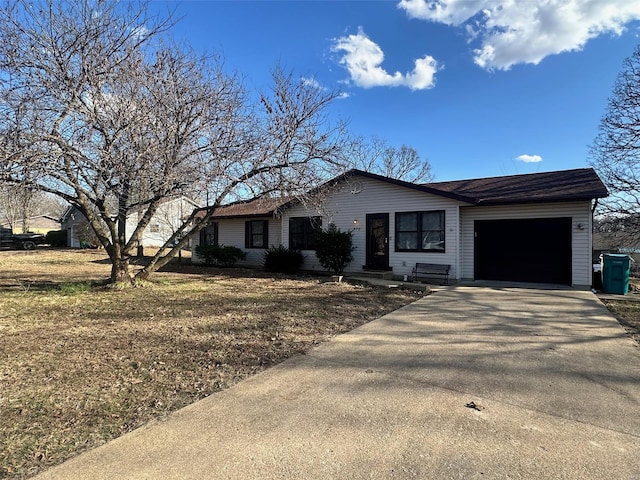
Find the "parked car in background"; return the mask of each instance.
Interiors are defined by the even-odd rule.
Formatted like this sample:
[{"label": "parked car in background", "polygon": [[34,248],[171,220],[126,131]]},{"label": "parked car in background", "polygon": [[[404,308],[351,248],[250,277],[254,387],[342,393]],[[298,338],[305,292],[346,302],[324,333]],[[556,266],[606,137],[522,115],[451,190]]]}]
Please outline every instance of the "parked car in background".
[{"label": "parked car in background", "polygon": [[45,244],[45,235],[34,233],[14,234],[11,228],[0,227],[0,248],[9,248],[31,250],[37,248],[37,245]]}]

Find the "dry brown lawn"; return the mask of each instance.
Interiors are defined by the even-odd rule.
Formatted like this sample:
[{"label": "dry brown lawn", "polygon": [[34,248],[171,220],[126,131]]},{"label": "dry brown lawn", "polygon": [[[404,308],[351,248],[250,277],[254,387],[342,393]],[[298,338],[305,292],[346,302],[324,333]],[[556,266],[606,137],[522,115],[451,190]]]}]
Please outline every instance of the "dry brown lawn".
[{"label": "dry brown lawn", "polygon": [[606,306],[614,315],[623,328],[627,331],[630,337],[633,338],[640,346],[640,299],[636,300],[604,300],[603,302]]},{"label": "dry brown lawn", "polygon": [[103,285],[110,269],[103,251],[40,250],[33,252],[0,251],[0,478],[20,478],[31,475],[159,417],[229,386],[293,355],[304,353],[315,345],[415,300],[420,293],[327,282],[315,277],[287,278],[244,269],[216,269],[174,264],[170,271],[158,273],[148,285],[133,289],[117,290]]},{"label": "dry brown lawn", "polygon": [[635,341],[640,345],[640,279],[632,277],[630,281],[629,293],[625,296],[620,296],[619,299],[612,297],[603,298],[602,300],[605,305],[617,319],[620,324]]},{"label": "dry brown lawn", "polygon": [[602,300],[605,305],[617,319],[620,324],[627,332],[631,338],[635,340],[638,345],[640,345],[640,279],[632,276],[629,283],[629,292],[627,296],[613,297],[602,298]]}]

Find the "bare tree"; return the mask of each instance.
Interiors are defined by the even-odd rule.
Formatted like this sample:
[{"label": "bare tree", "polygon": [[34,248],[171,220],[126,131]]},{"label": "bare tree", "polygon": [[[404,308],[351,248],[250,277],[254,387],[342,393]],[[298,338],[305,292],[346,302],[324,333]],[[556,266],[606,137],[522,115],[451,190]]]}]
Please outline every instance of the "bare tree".
[{"label": "bare tree", "polygon": [[[163,265],[209,220],[217,207],[229,201],[271,195],[294,195],[316,185],[339,159],[343,125],[330,126],[324,114],[325,107],[338,96],[276,69],[273,90],[262,95],[255,104],[234,75],[226,74],[218,57],[200,57],[170,44],[165,34],[172,20],[150,17],[146,4],[84,0],[71,2],[17,0],[0,8],[0,179],[55,194],[79,209],[108,254],[112,264],[111,281],[132,282],[146,278]],[[130,264],[132,253],[162,202],[183,194],[195,198],[206,191],[211,207],[204,216],[189,216],[146,267],[134,272]],[[125,232],[126,217],[133,212],[143,212],[133,232]]]},{"label": "bare tree", "polygon": [[46,215],[56,219],[60,219],[68,206],[68,203],[57,196],[49,193],[42,192],[38,192],[38,199],[33,209],[33,215]]},{"label": "bare tree", "polygon": [[357,137],[349,142],[344,153],[344,163],[354,168],[414,183],[426,183],[433,180],[430,163],[426,159],[422,159],[414,148],[404,145],[399,148],[391,146],[384,140],[377,137],[367,140],[362,137]]},{"label": "bare tree", "polygon": [[28,230],[28,218],[31,214],[31,199],[34,195],[34,191],[30,189],[22,188],[18,185],[8,184],[0,184],[0,218],[2,222],[8,224],[17,233],[19,225],[24,233]]},{"label": "bare tree", "polygon": [[623,67],[617,78],[604,115],[601,120],[598,134],[590,149],[590,163],[596,170],[610,191],[611,196],[599,206],[599,211],[607,220],[608,227],[624,232],[629,241],[640,242],[640,46],[624,61]]},{"label": "bare tree", "polygon": [[48,215],[54,218],[59,218],[62,214],[64,206],[60,200],[49,194],[27,187],[23,184],[12,184],[0,183],[0,221],[8,225],[15,231],[21,230],[26,233],[30,227],[30,219],[35,216],[40,215]]}]

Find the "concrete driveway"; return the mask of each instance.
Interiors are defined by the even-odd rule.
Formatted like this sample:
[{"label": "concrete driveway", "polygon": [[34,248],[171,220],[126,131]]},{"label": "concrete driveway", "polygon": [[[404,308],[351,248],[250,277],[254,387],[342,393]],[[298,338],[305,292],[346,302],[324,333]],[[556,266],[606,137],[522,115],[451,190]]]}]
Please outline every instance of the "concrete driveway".
[{"label": "concrete driveway", "polygon": [[291,360],[74,459],[41,475],[41,479],[400,479],[413,478],[436,479],[640,479],[640,350],[591,292],[579,291],[459,286],[447,288],[319,347],[309,354]]}]

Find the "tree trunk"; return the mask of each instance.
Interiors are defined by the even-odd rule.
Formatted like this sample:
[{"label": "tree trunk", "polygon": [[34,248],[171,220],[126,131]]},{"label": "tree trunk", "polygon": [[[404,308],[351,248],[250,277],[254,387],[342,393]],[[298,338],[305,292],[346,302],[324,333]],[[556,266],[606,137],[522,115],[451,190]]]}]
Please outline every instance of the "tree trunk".
[{"label": "tree trunk", "polygon": [[128,259],[123,259],[120,258],[116,259],[112,259],[111,280],[112,283],[116,283],[128,285],[134,285],[134,280],[133,276],[130,271],[130,267]]}]

